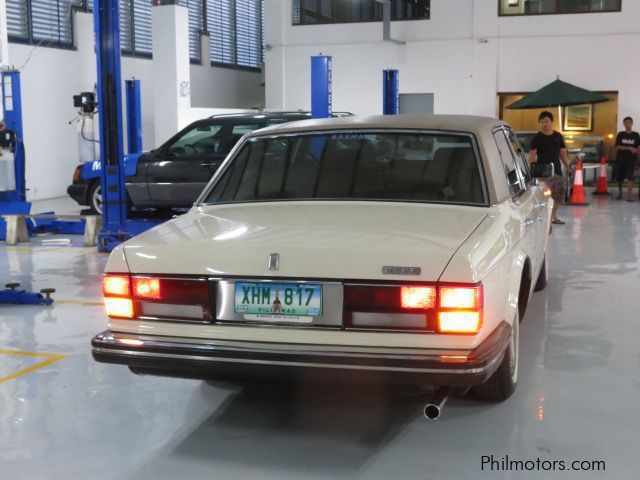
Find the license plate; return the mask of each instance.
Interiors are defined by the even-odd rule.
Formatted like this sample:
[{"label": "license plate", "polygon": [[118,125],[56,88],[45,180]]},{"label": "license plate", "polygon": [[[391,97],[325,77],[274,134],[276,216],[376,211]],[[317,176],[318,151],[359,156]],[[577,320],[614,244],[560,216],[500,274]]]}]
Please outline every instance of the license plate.
[{"label": "license plate", "polygon": [[243,314],[245,318],[259,320],[310,321],[315,317],[322,316],[322,285],[306,284],[262,282],[236,282],[234,291],[235,313]]}]

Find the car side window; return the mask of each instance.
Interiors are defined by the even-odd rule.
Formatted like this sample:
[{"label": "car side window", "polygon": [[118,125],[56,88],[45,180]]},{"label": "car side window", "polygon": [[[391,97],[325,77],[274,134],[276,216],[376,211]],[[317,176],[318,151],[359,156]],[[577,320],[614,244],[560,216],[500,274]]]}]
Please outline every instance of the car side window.
[{"label": "car side window", "polygon": [[167,147],[167,153],[172,156],[177,158],[188,157],[196,155],[207,155],[215,153],[219,147],[220,135],[222,129],[222,125],[217,124],[199,125],[186,132],[179,138]]},{"label": "car side window", "polygon": [[250,123],[244,124],[236,124],[225,130],[225,132],[221,137],[219,146],[215,154],[226,156],[233,148],[237,143],[245,134],[250,133],[265,126],[263,123]]},{"label": "car side window", "polygon": [[528,161],[524,150],[517,137],[512,130],[508,129],[505,132],[514,157],[515,157],[516,163],[521,175],[527,185],[531,181],[531,177],[530,172]]},{"label": "car side window", "polygon": [[506,136],[504,130],[500,129],[493,133],[504,169],[508,184],[509,190],[512,196],[517,196],[525,190],[524,179],[520,173],[519,169]]}]

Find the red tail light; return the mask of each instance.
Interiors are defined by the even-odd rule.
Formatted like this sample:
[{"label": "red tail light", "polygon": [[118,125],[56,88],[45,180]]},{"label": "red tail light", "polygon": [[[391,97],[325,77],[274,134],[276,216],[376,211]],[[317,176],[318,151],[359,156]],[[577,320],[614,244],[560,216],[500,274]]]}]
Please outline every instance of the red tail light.
[{"label": "red tail light", "polygon": [[431,331],[442,333],[473,334],[478,332],[481,325],[482,289],[480,284],[462,285],[375,285],[348,285],[344,286],[344,325],[352,328]]},{"label": "red tail light", "polygon": [[431,309],[435,308],[436,302],[436,287],[402,287],[401,289],[401,307],[404,309]]},{"label": "red tail light", "polygon": [[103,292],[105,296],[130,296],[130,280],[128,275],[104,275],[103,278]]},{"label": "red tail light", "polygon": [[130,279],[128,275],[116,275],[108,274],[103,276],[103,289],[106,312],[109,317],[118,318],[130,318],[134,317],[133,304],[131,297]]},{"label": "red tail light", "polygon": [[213,317],[211,311],[211,299],[209,287],[209,282],[205,279],[196,278],[196,279],[163,278],[143,276],[132,276],[134,305],[138,316],[143,318],[176,319],[194,321],[211,321]]},{"label": "red tail light", "polygon": [[103,289],[107,314],[112,318],[172,319],[194,321],[211,321],[212,317],[209,284],[206,279],[172,279],[144,276],[135,276],[106,274],[103,278]]},{"label": "red tail light", "polygon": [[480,287],[476,285],[469,287],[440,287],[440,308],[469,309],[478,309],[480,306]]},{"label": "red tail light", "polygon": [[161,299],[160,279],[156,278],[147,278],[133,277],[133,291],[136,298],[144,299],[157,300]]}]

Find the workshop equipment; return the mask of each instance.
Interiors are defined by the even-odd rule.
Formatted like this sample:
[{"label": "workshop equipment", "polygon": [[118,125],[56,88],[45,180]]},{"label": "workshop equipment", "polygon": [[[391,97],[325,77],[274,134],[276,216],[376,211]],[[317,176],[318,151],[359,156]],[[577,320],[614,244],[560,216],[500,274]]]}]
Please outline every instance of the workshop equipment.
[{"label": "workshop equipment", "polygon": [[[23,127],[22,118],[20,73],[16,70],[6,70],[1,73],[1,82],[5,129],[2,133],[0,142],[6,151],[10,151],[13,155],[13,169],[7,165],[8,160],[3,161],[3,172],[13,176],[13,179],[3,182],[4,187],[0,189],[0,215],[7,214],[29,214],[32,205],[26,201],[25,160],[25,152],[23,140]],[[4,240],[6,236],[6,223],[0,216],[0,240]]]},{"label": "workshop equipment", "polygon": [[4,290],[0,290],[0,304],[22,304],[45,305],[51,305],[55,301],[51,298],[51,294],[55,292],[55,289],[49,288],[41,289],[39,293],[27,291],[19,288],[21,284],[18,282],[14,282],[10,283],[7,283]]}]

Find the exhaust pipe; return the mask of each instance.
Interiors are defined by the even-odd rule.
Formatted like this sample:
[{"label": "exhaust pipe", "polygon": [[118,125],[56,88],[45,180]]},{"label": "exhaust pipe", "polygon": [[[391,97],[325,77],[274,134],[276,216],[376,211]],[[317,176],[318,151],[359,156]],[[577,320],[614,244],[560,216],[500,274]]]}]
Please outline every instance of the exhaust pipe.
[{"label": "exhaust pipe", "polygon": [[424,408],[423,413],[426,418],[430,420],[437,420],[440,416],[443,408],[452,393],[451,388],[447,387],[441,387],[436,389],[432,398],[430,402],[426,404]]}]

